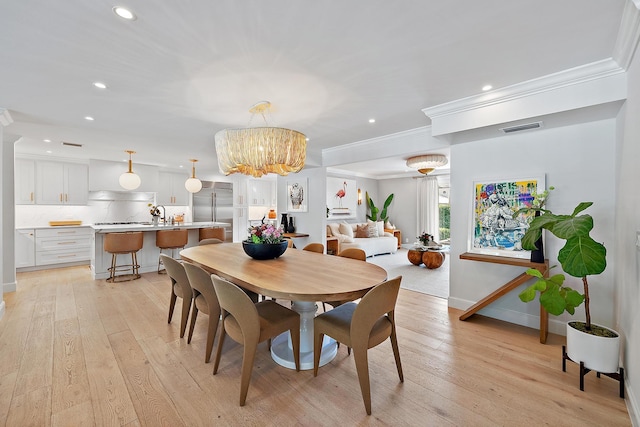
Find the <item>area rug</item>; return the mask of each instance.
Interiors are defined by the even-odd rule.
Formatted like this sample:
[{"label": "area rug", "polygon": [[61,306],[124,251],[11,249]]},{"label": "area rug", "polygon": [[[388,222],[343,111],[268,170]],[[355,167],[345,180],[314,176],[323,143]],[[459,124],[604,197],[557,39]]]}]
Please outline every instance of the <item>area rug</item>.
[{"label": "area rug", "polygon": [[407,249],[401,248],[397,253],[393,254],[380,255],[367,258],[367,262],[375,264],[385,269],[390,279],[400,275],[402,276],[401,288],[419,292],[442,298],[448,298],[449,294],[449,255],[448,253],[441,267],[437,269],[427,269],[424,265],[416,266],[410,263],[407,257]]}]

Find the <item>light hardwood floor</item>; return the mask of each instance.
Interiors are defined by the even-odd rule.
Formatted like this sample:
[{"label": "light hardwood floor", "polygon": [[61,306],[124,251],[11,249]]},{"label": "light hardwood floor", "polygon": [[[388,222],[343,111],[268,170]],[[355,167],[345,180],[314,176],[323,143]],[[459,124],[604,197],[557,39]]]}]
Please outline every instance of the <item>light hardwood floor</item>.
[{"label": "light hardwood floor", "polygon": [[321,369],[315,379],[311,371],[294,372],[273,363],[264,343],[259,346],[245,408],[238,405],[241,347],[227,339],[218,375],[212,376],[212,363],[205,364],[206,318],[199,319],[191,345],[179,337],[179,308],[168,325],[169,280],[166,275],[144,274],[141,280],[114,284],[91,280],[88,267],[77,267],[18,274],[18,291],[4,295],[8,310],[0,323],[0,422],[9,426],[35,426],[146,425],[150,426],[247,425],[288,425],[527,426],[620,426],[631,425],[623,399],[618,398],[618,383],[604,376],[598,380],[593,372],[587,376],[584,393],[578,389],[578,367],[569,362],[567,374],[561,371],[561,346],[565,338],[551,335],[546,346],[538,342],[538,331],[477,316],[465,322],[458,321],[459,311],[447,308],[445,300],[401,289],[397,307],[398,337],[405,378],[404,384],[398,381],[390,344],[383,344],[369,351],[373,415],[365,415],[353,359],[342,345],[335,360]]}]

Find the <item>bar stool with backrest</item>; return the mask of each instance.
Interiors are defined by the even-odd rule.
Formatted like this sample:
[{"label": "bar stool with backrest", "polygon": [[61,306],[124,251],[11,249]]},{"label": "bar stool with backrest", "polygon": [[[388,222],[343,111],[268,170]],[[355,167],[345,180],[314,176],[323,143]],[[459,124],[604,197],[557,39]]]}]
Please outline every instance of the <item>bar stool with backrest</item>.
[{"label": "bar stool with backrest", "polygon": [[[107,268],[110,274],[106,282],[120,282],[134,280],[140,278],[139,269],[140,266],[137,260],[137,253],[143,246],[143,232],[120,232],[118,233],[107,233],[104,235],[103,248],[105,252],[112,254],[111,267]],[[127,264],[117,265],[117,254],[131,254],[131,264]],[[131,269],[131,273],[121,274],[115,274],[118,272],[123,272]]]},{"label": "bar stool with backrest", "polygon": [[220,227],[213,228],[199,228],[199,242],[205,239],[214,238],[218,239],[224,242],[226,239],[226,233],[224,228]]},{"label": "bar stool with backrest", "polygon": [[371,395],[367,353],[369,349],[378,345],[390,338],[400,382],[404,381],[398,346],[394,313],[402,276],[392,279],[378,284],[364,295],[359,304],[347,303],[325,313],[318,315],[314,320],[314,376],[317,376],[324,335],[328,335],[353,349],[357,373],[359,379],[362,396],[367,414],[371,415]]},{"label": "bar stool with backrest", "polygon": [[[160,255],[164,249],[171,249],[171,257],[174,258],[174,249],[181,249],[185,247],[188,241],[188,229],[176,229],[174,230],[160,230],[156,231],[156,246],[160,248]],[[162,260],[159,256],[158,263],[158,274],[165,272],[165,270],[161,270]]]}]

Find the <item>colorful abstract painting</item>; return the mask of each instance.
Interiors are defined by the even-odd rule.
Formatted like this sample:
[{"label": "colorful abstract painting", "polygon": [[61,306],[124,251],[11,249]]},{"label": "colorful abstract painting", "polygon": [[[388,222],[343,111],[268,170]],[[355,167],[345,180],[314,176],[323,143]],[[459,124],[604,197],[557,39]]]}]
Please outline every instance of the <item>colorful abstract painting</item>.
[{"label": "colorful abstract painting", "polygon": [[472,252],[521,258],[529,258],[530,252],[522,249],[521,240],[529,226],[530,215],[520,215],[514,219],[513,215],[518,209],[526,207],[533,199],[533,194],[544,191],[545,187],[544,177],[507,180],[501,180],[474,182],[473,221],[469,249]]}]

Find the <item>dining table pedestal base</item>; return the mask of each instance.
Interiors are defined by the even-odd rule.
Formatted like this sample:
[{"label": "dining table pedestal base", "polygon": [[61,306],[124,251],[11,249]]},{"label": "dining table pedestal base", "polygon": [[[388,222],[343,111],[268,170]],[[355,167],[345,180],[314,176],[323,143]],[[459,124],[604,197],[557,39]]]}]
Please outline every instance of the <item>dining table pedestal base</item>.
[{"label": "dining table pedestal base", "polygon": [[[314,360],[313,329],[315,314],[317,310],[316,302],[298,301],[292,302],[292,309],[300,314],[300,370],[309,370],[313,369]],[[272,340],[271,349],[272,359],[281,366],[291,369],[295,369],[295,364],[291,340],[289,332],[285,332]],[[323,345],[319,366],[323,366],[333,360],[337,354],[337,342],[328,336],[324,336]]]}]

